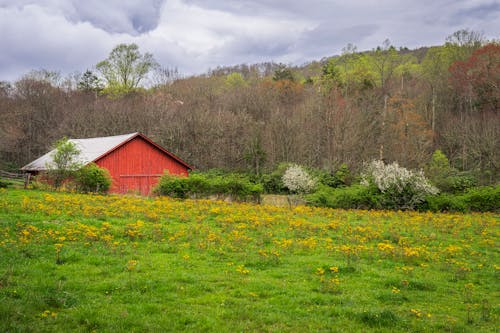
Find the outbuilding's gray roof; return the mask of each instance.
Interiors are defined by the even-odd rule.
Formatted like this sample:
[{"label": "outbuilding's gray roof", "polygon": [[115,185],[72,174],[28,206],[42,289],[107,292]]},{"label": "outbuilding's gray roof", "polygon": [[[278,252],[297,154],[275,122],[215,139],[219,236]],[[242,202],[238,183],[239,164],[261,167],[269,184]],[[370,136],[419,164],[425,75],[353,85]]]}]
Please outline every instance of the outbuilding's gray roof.
[{"label": "outbuilding's gray roof", "polygon": [[[80,139],[70,139],[69,141],[73,142],[80,151],[79,157],[79,161],[84,165],[94,161],[101,156],[130,139],[138,134],[137,132],[128,134],[115,136]],[[22,170],[27,171],[40,171],[47,170],[47,165],[51,165],[54,152],[55,154],[56,148],[23,167]]]}]

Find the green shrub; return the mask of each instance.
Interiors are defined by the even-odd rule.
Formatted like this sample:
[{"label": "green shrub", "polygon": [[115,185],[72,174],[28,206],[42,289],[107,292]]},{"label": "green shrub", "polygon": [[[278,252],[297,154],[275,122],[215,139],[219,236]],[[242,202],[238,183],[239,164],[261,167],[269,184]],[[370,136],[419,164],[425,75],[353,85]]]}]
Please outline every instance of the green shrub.
[{"label": "green shrub", "polygon": [[442,191],[454,193],[464,192],[478,185],[478,181],[476,176],[469,172],[455,172],[449,176],[444,179],[442,185]]},{"label": "green shrub", "polygon": [[312,170],[311,173],[317,180],[319,183],[333,188],[337,187],[348,186],[352,184],[352,175],[349,169],[346,164],[342,164],[335,172],[331,172],[324,170]]},{"label": "green shrub", "polygon": [[455,195],[447,193],[443,193],[437,196],[430,196],[426,198],[426,201],[419,206],[419,210],[428,210],[436,212],[440,211],[443,212],[465,212],[468,210],[464,201],[460,196]]},{"label": "green shrub", "polygon": [[500,211],[500,189],[499,185],[494,187],[481,187],[469,189],[465,193],[459,194],[443,193],[437,196],[427,197],[427,201],[418,208],[421,210],[441,211],[454,212],[467,212],[471,211],[480,212],[488,212],[486,211],[496,212]]},{"label": "green shrub", "polygon": [[89,192],[100,193],[104,193],[108,191],[112,183],[112,179],[110,175],[108,170],[100,167],[94,164],[89,164],[78,171],[75,178],[77,185],[77,189],[82,192],[88,193]]},{"label": "green shrub", "polygon": [[217,189],[214,194],[230,195],[239,199],[244,200],[251,197],[257,200],[260,198],[260,194],[264,191],[262,185],[253,183],[246,177],[240,175],[232,174],[227,175],[227,176],[214,179],[214,185]]},{"label": "green shrub", "polygon": [[285,194],[289,192],[283,183],[282,178],[285,172],[291,164],[287,163],[280,163],[274,171],[270,173],[264,174],[260,177],[259,181],[262,185],[265,193],[272,194]]},{"label": "green shrub", "polygon": [[[500,186],[493,187],[483,187],[473,188],[461,194],[443,193],[439,195],[431,195],[426,197],[425,201],[421,202],[416,208],[422,211],[428,210],[436,212],[496,212],[500,211]],[[334,189],[321,184],[315,192],[306,196],[308,204],[321,207],[348,209],[389,209],[384,193],[380,193],[374,186],[355,185],[348,187]]]},{"label": "green shrub", "polygon": [[256,200],[260,200],[260,195],[263,191],[262,185],[251,182],[247,176],[236,174],[232,174],[220,175],[216,173],[198,173],[194,172],[188,177],[183,177],[167,174],[162,176],[155,190],[157,194],[170,196],[179,198],[196,197],[207,197],[212,195],[223,196],[230,196],[237,199],[242,200],[252,199]]},{"label": "green shrub", "polygon": [[490,187],[479,187],[470,189],[465,192],[462,196],[464,200],[470,211],[482,212],[491,211],[500,211],[500,186]]},{"label": "green shrub", "polygon": [[183,195],[178,197],[185,198],[188,194],[192,194],[202,196],[202,197],[210,194],[212,190],[211,191],[211,187],[210,178],[215,177],[220,177],[218,176],[210,176],[198,173],[192,173],[189,177],[185,178],[181,178],[177,177],[177,179],[186,184],[184,188],[179,185],[178,193],[183,193]]},{"label": "green shrub", "polygon": [[431,160],[425,168],[425,174],[440,191],[454,193],[463,192],[472,187],[477,186],[478,180],[474,174],[470,172],[461,172],[451,166],[446,155],[439,150],[436,150],[432,156]]},{"label": "green shrub", "polygon": [[455,170],[445,177],[433,180],[433,184],[435,184],[442,192],[453,193],[462,193],[473,187],[477,186],[478,180],[476,176],[470,172],[460,172]]},{"label": "green shrub", "polygon": [[11,185],[12,185],[12,182],[8,182],[10,181],[0,179],[0,188],[6,188]]},{"label": "green shrub", "polygon": [[348,209],[373,209],[380,208],[381,197],[376,188],[372,186],[357,185],[353,185],[349,187],[337,188],[332,188],[327,186],[321,185],[316,192],[306,196],[308,203],[315,206]]},{"label": "green shrub", "polygon": [[165,195],[177,198],[187,198],[189,191],[189,187],[186,178],[178,177],[180,176],[171,175],[167,172],[160,178],[160,179],[157,185],[154,190],[154,192],[160,195]]}]

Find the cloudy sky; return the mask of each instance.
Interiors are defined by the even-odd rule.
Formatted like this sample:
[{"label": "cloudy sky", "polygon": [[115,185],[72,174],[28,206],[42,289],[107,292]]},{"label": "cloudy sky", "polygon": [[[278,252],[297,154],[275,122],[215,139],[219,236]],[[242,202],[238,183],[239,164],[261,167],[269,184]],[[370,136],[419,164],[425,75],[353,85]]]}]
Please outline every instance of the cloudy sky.
[{"label": "cloudy sky", "polygon": [[185,75],[200,73],[219,66],[272,61],[294,64],[299,64],[340,53],[345,44],[352,43],[360,50],[368,50],[380,45],[388,37],[394,46],[416,47],[442,44],[447,36],[460,29],[467,28],[484,33],[485,37],[498,39],[500,35],[500,1],[492,0],[305,0],[0,0],[0,80],[13,81],[33,69],[57,70],[64,74],[91,69],[99,61],[105,59],[113,47],[120,43],[137,43],[142,53],[150,52],[161,65],[171,68],[176,67]]}]

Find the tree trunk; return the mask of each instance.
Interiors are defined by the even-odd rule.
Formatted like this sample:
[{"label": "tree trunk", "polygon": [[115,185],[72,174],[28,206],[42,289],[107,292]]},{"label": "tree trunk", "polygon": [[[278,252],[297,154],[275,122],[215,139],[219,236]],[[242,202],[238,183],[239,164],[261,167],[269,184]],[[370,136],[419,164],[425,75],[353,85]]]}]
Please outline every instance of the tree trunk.
[{"label": "tree trunk", "polygon": [[382,120],[381,137],[381,141],[379,151],[379,160],[383,161],[384,159],[384,148],[385,130],[385,126],[387,114],[387,101],[388,97],[386,93],[384,96],[384,106],[382,116]]}]

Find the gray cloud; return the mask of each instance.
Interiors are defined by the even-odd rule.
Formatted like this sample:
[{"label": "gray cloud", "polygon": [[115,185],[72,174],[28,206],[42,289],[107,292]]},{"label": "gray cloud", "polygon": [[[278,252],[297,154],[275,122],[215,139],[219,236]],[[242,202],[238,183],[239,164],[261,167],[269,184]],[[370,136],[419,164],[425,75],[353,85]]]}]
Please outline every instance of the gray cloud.
[{"label": "gray cloud", "polygon": [[133,1],[114,0],[110,1],[94,0],[79,1],[73,1],[74,11],[71,16],[76,21],[86,21],[106,31],[114,33],[127,33],[135,35],[150,31],[157,27],[160,15],[160,10],[163,0]]},{"label": "gray cloud", "polygon": [[4,0],[0,6],[4,8],[16,8],[20,9],[31,6],[36,6],[41,8],[50,13],[62,16],[70,22],[77,24],[78,23],[87,22],[94,26],[111,33],[125,33],[136,35],[149,31],[155,28],[158,23],[160,10],[164,0],[143,0],[139,1],[133,0],[87,0],[83,1],[77,0],[22,0],[14,1]]},{"label": "gray cloud", "polygon": [[314,29],[303,34],[299,40],[295,50],[297,52],[303,52],[306,57],[321,57],[329,54],[333,54],[349,43],[353,43],[355,44],[372,35],[378,30],[378,26],[374,24],[365,24],[344,28],[338,28],[334,25],[327,23],[322,23]]},{"label": "gray cloud", "polygon": [[212,0],[35,0],[0,0],[0,80],[14,80],[30,70],[44,68],[63,72],[84,71],[106,57],[114,46],[120,43],[138,43],[142,52],[151,52],[160,63],[169,67],[177,67],[186,74],[200,73],[218,66],[269,61],[292,63],[302,63],[339,53],[347,43],[353,43],[361,50],[373,49],[388,37],[396,46],[416,47],[443,43],[446,37],[458,29],[467,28],[483,31],[488,38],[499,38],[500,4],[490,0],[429,0],[413,1],[407,0],[361,1],[319,0],[246,0],[234,1]]},{"label": "gray cloud", "polygon": [[493,3],[479,4],[474,6],[468,9],[462,9],[458,10],[454,17],[458,18],[462,18],[485,19],[497,17],[500,12],[500,3],[496,2],[491,2]]}]

